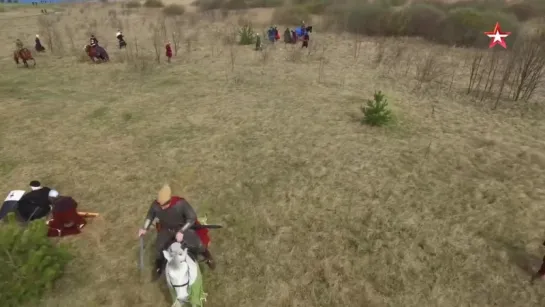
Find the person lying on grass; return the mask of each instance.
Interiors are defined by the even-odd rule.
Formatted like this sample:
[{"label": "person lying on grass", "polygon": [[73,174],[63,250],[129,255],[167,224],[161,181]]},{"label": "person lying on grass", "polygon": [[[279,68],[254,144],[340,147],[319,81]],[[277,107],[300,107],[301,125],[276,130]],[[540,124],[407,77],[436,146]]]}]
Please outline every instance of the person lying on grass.
[{"label": "person lying on grass", "polygon": [[85,219],[78,214],[77,210],[78,204],[71,196],[62,196],[55,190],[51,190],[49,193],[50,202],[52,203],[52,208],[51,212],[52,218],[47,221],[48,227],[48,236],[55,237],[79,234],[86,223]]}]

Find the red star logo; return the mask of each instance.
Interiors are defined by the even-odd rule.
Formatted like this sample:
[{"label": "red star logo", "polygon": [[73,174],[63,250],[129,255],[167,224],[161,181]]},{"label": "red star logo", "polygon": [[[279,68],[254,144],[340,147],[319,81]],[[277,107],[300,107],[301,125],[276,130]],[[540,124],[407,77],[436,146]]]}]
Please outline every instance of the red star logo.
[{"label": "red star logo", "polygon": [[507,47],[505,40],[505,38],[509,36],[512,32],[501,32],[501,30],[499,22],[497,22],[492,32],[485,32],[483,33],[489,37],[494,39],[489,43],[489,48],[493,48],[494,46],[498,44],[504,48],[506,49]]}]

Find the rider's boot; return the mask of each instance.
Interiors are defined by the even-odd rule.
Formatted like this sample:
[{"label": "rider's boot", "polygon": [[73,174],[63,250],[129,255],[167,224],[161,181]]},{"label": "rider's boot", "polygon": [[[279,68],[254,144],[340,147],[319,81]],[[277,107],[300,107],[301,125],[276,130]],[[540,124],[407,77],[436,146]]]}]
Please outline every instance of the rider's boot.
[{"label": "rider's boot", "polygon": [[207,249],[201,254],[204,256],[205,260],[205,262],[211,270],[213,270],[217,267],[216,266],[215,262],[209,250]]},{"label": "rider's boot", "polygon": [[160,278],[163,272],[165,265],[165,260],[163,259],[157,259],[156,258],[155,263],[152,273],[152,281],[155,281]]}]

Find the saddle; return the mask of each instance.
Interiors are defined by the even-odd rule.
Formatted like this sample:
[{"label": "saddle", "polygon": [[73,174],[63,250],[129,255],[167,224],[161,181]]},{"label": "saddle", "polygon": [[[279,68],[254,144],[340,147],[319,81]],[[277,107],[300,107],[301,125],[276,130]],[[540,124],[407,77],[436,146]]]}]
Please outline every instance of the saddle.
[{"label": "saddle", "polygon": [[31,52],[26,48],[24,47],[16,51],[17,55],[22,59],[28,59],[32,58]]}]

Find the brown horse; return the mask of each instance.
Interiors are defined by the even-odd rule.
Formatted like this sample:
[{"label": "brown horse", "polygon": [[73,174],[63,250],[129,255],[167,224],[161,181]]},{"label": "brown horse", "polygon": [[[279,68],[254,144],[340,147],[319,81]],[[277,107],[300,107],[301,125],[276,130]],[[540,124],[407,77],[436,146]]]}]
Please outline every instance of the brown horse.
[{"label": "brown horse", "polygon": [[29,66],[29,61],[32,61],[32,67],[36,66],[36,62],[31,53],[29,49],[25,48],[22,48],[22,49],[14,51],[13,56],[14,60],[18,66],[20,60],[22,60],[24,66],[28,68]]},{"label": "brown horse", "polygon": [[89,45],[85,45],[84,50],[92,61],[95,63],[98,62],[105,62],[109,61],[109,57],[105,49],[97,45],[93,46]]}]

